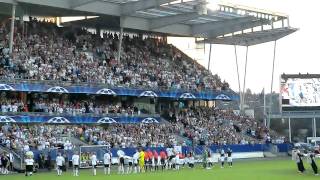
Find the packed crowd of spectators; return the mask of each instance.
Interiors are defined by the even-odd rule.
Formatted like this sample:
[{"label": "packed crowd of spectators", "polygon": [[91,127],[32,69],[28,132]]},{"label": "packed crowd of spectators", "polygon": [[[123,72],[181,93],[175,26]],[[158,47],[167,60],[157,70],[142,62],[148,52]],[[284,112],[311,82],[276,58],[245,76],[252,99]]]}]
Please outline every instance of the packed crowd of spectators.
[{"label": "packed crowd of spectators", "polygon": [[184,127],[181,133],[184,136],[193,141],[193,144],[200,144],[204,145],[209,144],[217,144],[221,145],[226,144],[244,144],[271,141],[271,137],[267,128],[261,123],[254,119],[249,117],[236,114],[230,110],[221,110],[213,108],[203,107],[199,107],[195,108],[191,108],[185,109],[180,110],[175,113],[171,113],[171,120],[176,123],[180,124]]},{"label": "packed crowd of spectators", "polygon": [[112,125],[106,128],[100,127],[83,127],[78,132],[78,136],[83,140],[90,144],[97,145],[106,145],[112,147],[119,147],[123,148],[130,147],[141,147],[139,146],[148,147],[165,147],[174,145],[178,145],[175,135],[179,132],[179,128],[174,124],[119,124],[117,125]]},{"label": "packed crowd of spectators", "polygon": [[[215,144],[219,145],[234,144],[251,144],[271,141],[271,136],[268,130],[261,124],[253,119],[243,116],[237,115],[231,111],[223,111],[211,108],[202,107],[194,108],[181,110],[177,115],[172,115],[172,122],[157,124],[114,124],[106,126],[67,125],[32,125],[28,126],[12,124],[3,125],[0,131],[0,144],[10,148],[27,151],[30,147],[41,150],[53,147],[67,149],[72,149],[73,145],[69,141],[69,137],[75,137],[90,145],[106,145],[112,147],[119,147],[123,148],[130,147],[163,147],[177,145],[210,145]],[[187,140],[176,139],[178,136],[187,138]],[[248,127],[251,129],[249,134]],[[191,144],[187,143],[191,140]]]},{"label": "packed crowd of spectators", "polygon": [[[200,108],[194,111],[190,110],[184,114],[182,112],[177,118],[177,122],[161,124],[140,124],[112,125],[107,127],[97,126],[61,126],[39,125],[29,126],[7,125],[3,126],[0,135],[0,141],[8,147],[15,149],[21,149],[28,150],[30,145],[31,146],[38,149],[43,149],[55,145],[63,144],[59,138],[62,135],[70,135],[75,136],[92,145],[109,145],[112,147],[136,147],[140,146],[157,147],[163,147],[167,145],[185,145],[184,142],[177,142],[174,136],[181,134],[193,140],[193,143],[200,144],[230,144],[248,143],[237,129],[236,125],[232,124],[232,119],[228,119],[220,113],[215,112],[211,114],[209,120],[205,112],[209,113],[210,112]],[[237,122],[239,125],[241,122]]]},{"label": "packed crowd of spectators", "polygon": [[149,113],[144,109],[141,110],[137,107],[133,105],[109,104],[101,102],[90,100],[82,100],[84,101],[79,100],[69,101],[49,100],[41,98],[42,99],[34,99],[31,106],[25,103],[17,98],[1,98],[0,103],[1,113],[5,114],[6,113],[29,112],[56,114],[78,115],[91,114],[99,115],[104,114],[111,114],[134,115],[140,115],[142,110],[145,115]]},{"label": "packed crowd of spectators", "polygon": [[221,81],[217,75],[213,75],[202,66],[182,54],[179,50],[168,44],[161,38],[151,38],[135,35],[125,35],[123,39],[121,55],[121,60],[117,61],[117,56],[119,39],[117,33],[105,33],[102,38],[83,29],[59,27],[52,23],[40,22],[31,18],[31,22],[24,22],[24,29],[20,22],[15,29],[13,54],[9,56],[9,22],[5,22],[0,25],[0,77],[7,79],[18,78],[36,80],[51,80],[78,83],[84,82],[89,83],[98,83],[107,84],[111,86],[123,86],[152,88],[201,90],[208,89],[224,89],[228,88],[228,84]]},{"label": "packed crowd of spectators", "polygon": [[23,125],[11,124],[6,124],[1,126],[0,133],[0,144],[8,148],[19,151],[24,151],[24,152],[28,151],[32,149],[43,150],[47,149],[52,148],[73,149],[73,145],[70,142],[68,137],[72,136],[74,131],[74,127],[70,126],[57,126],[35,125],[27,126]]},{"label": "packed crowd of spectators", "polygon": [[[217,75],[213,75],[203,67],[166,42],[163,38],[151,38],[140,35],[125,35],[122,42],[121,60],[117,59],[119,39],[117,33],[104,33],[103,37],[90,33],[86,30],[77,28],[59,27],[52,23],[40,22],[31,18],[29,22],[17,23],[15,28],[13,54],[9,54],[9,22],[3,22],[0,26],[0,77],[6,80],[19,78],[40,81],[51,80],[55,82],[88,83],[106,84],[111,86],[175,89],[188,89],[200,91],[207,89],[228,89],[228,84],[222,81]],[[180,110],[171,114],[171,122],[160,124],[116,124],[108,126],[85,126],[75,125],[69,126],[35,125],[29,126],[9,124],[1,126],[0,135],[0,144],[13,149],[26,151],[32,148],[42,150],[48,148],[57,147],[71,150],[75,146],[63,137],[68,136],[78,137],[89,144],[100,145],[108,145],[112,147],[136,147],[140,146],[157,147],[162,147],[170,145],[185,145],[186,141],[178,141],[176,137],[180,135],[192,142],[193,145],[203,144],[246,144],[271,139],[269,132],[263,125],[254,119],[238,115],[231,111],[223,111],[211,108],[199,107]],[[137,114],[141,113],[138,107],[100,104],[95,101],[79,101],[62,103],[54,100],[34,100],[31,107],[19,100],[13,99],[6,100],[1,99],[1,112],[36,112],[78,114],[90,113],[101,114],[108,113]]]},{"label": "packed crowd of spectators", "polygon": [[1,126],[0,135],[0,144],[8,148],[25,152],[31,149],[43,150],[55,148],[60,149],[71,150],[77,145],[70,142],[70,137],[76,137],[86,143],[93,145],[106,145],[110,147],[120,148],[133,147],[163,147],[175,145],[178,145],[175,134],[180,130],[173,124],[140,124],[112,125],[108,127],[98,126],[88,126],[72,125],[68,126],[64,125],[32,125],[28,126],[12,124],[6,124]]},{"label": "packed crowd of spectators", "polygon": [[74,115],[87,114],[89,113],[97,115],[106,114],[114,114],[133,115],[140,115],[141,111],[135,106],[126,106],[114,105],[98,104],[95,102],[91,101],[77,102],[73,102],[63,103],[56,101],[49,101],[40,100],[42,101],[33,102],[35,103],[35,107],[34,108],[35,112],[43,112],[48,113],[65,114]]}]

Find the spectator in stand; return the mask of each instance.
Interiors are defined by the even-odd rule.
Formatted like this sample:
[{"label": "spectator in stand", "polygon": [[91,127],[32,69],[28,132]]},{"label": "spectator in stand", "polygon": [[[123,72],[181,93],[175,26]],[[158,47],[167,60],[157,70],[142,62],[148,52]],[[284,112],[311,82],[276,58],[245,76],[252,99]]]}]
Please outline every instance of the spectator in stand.
[{"label": "spectator in stand", "polygon": [[[218,109],[202,107],[183,109],[177,112],[178,116],[173,119],[177,124],[184,127],[183,135],[189,138],[193,143],[198,144],[205,145],[216,144],[220,145],[233,144],[245,144],[257,142],[264,139],[268,133],[267,128],[257,121],[253,119],[249,118],[245,116],[241,116],[237,115],[230,110],[223,111]],[[249,135],[247,133],[244,129],[248,127],[253,129]],[[253,130],[256,133],[252,133]]]},{"label": "spectator in stand", "polygon": [[[98,83],[107,84],[111,86],[134,87],[141,87],[149,89],[157,89],[161,88],[168,89],[188,89],[198,91],[209,89],[228,89],[228,83],[222,82],[217,75],[213,75],[202,66],[184,55],[176,48],[162,40],[157,38],[142,38],[138,36],[124,35],[122,46],[121,61],[116,60],[117,51],[119,40],[117,34],[104,34],[102,38],[95,35],[83,29],[72,28],[59,28],[55,24],[37,21],[36,19],[32,19],[32,21],[24,23],[28,30],[26,34],[23,30],[21,23],[16,23],[17,27],[14,36],[14,45],[13,54],[9,55],[8,51],[9,39],[9,22],[2,25],[0,32],[0,77],[8,79],[14,79],[18,78],[35,80],[39,81],[50,80],[77,83]],[[69,32],[67,36],[65,32]]]},{"label": "spectator in stand", "polygon": [[[33,111],[29,111],[27,105],[21,101],[15,98],[4,98],[0,101],[1,111],[2,114],[10,113],[25,112],[31,112],[57,114],[65,114],[72,115],[89,114],[87,113],[94,114],[122,114],[128,116],[141,115],[141,111],[136,106],[132,105],[125,105],[127,104],[121,105],[107,104],[102,101],[85,100],[81,101],[75,100],[70,100],[60,101],[57,99],[49,100],[45,100],[42,98],[37,98],[33,99],[33,105],[30,109]],[[148,113],[148,111],[144,111],[144,113]]]}]

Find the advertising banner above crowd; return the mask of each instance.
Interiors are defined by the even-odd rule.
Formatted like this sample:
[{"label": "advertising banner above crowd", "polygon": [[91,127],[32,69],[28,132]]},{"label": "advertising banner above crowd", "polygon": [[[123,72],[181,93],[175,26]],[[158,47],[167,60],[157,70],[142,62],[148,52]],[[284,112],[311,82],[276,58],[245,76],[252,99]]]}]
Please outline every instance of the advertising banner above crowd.
[{"label": "advertising banner above crowd", "polygon": [[98,94],[116,96],[130,96],[143,97],[160,98],[158,97],[167,98],[197,100],[215,100],[232,101],[239,100],[239,96],[232,91],[221,91],[217,90],[203,91],[199,91],[195,92],[191,91],[190,92],[183,90],[146,90],[121,87],[123,88],[104,88],[100,86],[57,86],[53,86],[45,84],[19,83],[9,83],[7,84],[0,84],[0,91],[11,91],[34,92],[40,92],[63,93],[77,93],[94,94]]},{"label": "advertising banner above crowd", "polygon": [[65,115],[67,116],[61,115],[54,116],[52,115],[39,115],[33,114],[35,115],[25,114],[20,114],[18,115],[1,115],[0,118],[0,123],[36,123],[59,124],[113,124],[120,123],[118,124],[139,123],[143,123],[147,124],[156,123],[160,123],[162,118],[158,117],[145,117],[123,116],[71,116]]}]

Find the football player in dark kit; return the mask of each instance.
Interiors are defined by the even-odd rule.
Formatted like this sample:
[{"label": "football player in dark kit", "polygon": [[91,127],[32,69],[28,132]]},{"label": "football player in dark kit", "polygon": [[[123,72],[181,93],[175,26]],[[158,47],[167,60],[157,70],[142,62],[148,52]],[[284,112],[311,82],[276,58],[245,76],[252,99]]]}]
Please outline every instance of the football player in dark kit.
[{"label": "football player in dark kit", "polygon": [[305,169],[303,163],[302,157],[304,157],[304,155],[298,150],[293,150],[292,157],[292,158],[296,163],[298,168],[298,172],[300,173],[304,173],[305,171]]},{"label": "football player in dark kit", "polygon": [[228,147],[227,154],[227,160],[229,167],[232,167],[233,165],[232,154],[232,150],[229,148]]},{"label": "football player in dark kit", "polygon": [[311,152],[311,153],[308,154],[308,162],[311,166],[315,175],[318,176],[319,174],[318,173],[318,169],[317,165],[315,161],[315,154]]}]

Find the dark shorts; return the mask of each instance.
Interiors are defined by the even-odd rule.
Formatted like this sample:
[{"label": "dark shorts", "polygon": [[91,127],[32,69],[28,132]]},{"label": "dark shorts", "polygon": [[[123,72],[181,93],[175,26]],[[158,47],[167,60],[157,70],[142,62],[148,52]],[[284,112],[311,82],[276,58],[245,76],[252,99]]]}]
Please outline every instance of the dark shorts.
[{"label": "dark shorts", "polygon": [[33,165],[26,165],[26,172],[33,172]]},{"label": "dark shorts", "polygon": [[152,159],[148,160],[148,164],[151,165],[152,165],[152,160],[150,160]]},{"label": "dark shorts", "polygon": [[72,167],[76,168],[79,168],[79,165],[75,165]]},{"label": "dark shorts", "polygon": [[137,167],[139,165],[136,163],[134,163],[134,166]]},{"label": "dark shorts", "polygon": [[160,161],[163,166],[165,163],[165,159],[162,158]]},{"label": "dark shorts", "polygon": [[173,155],[169,157],[169,161],[170,161],[176,156]]},{"label": "dark shorts", "polygon": [[128,163],[130,167],[131,166],[134,164],[131,162]]},{"label": "dark shorts", "polygon": [[62,170],[63,168],[63,166],[57,166],[59,170]]},{"label": "dark shorts", "polygon": [[104,167],[109,168],[110,166],[110,164],[104,164]]},{"label": "dark shorts", "polygon": [[122,157],[121,156],[119,164],[122,165],[124,165],[124,158]]}]

